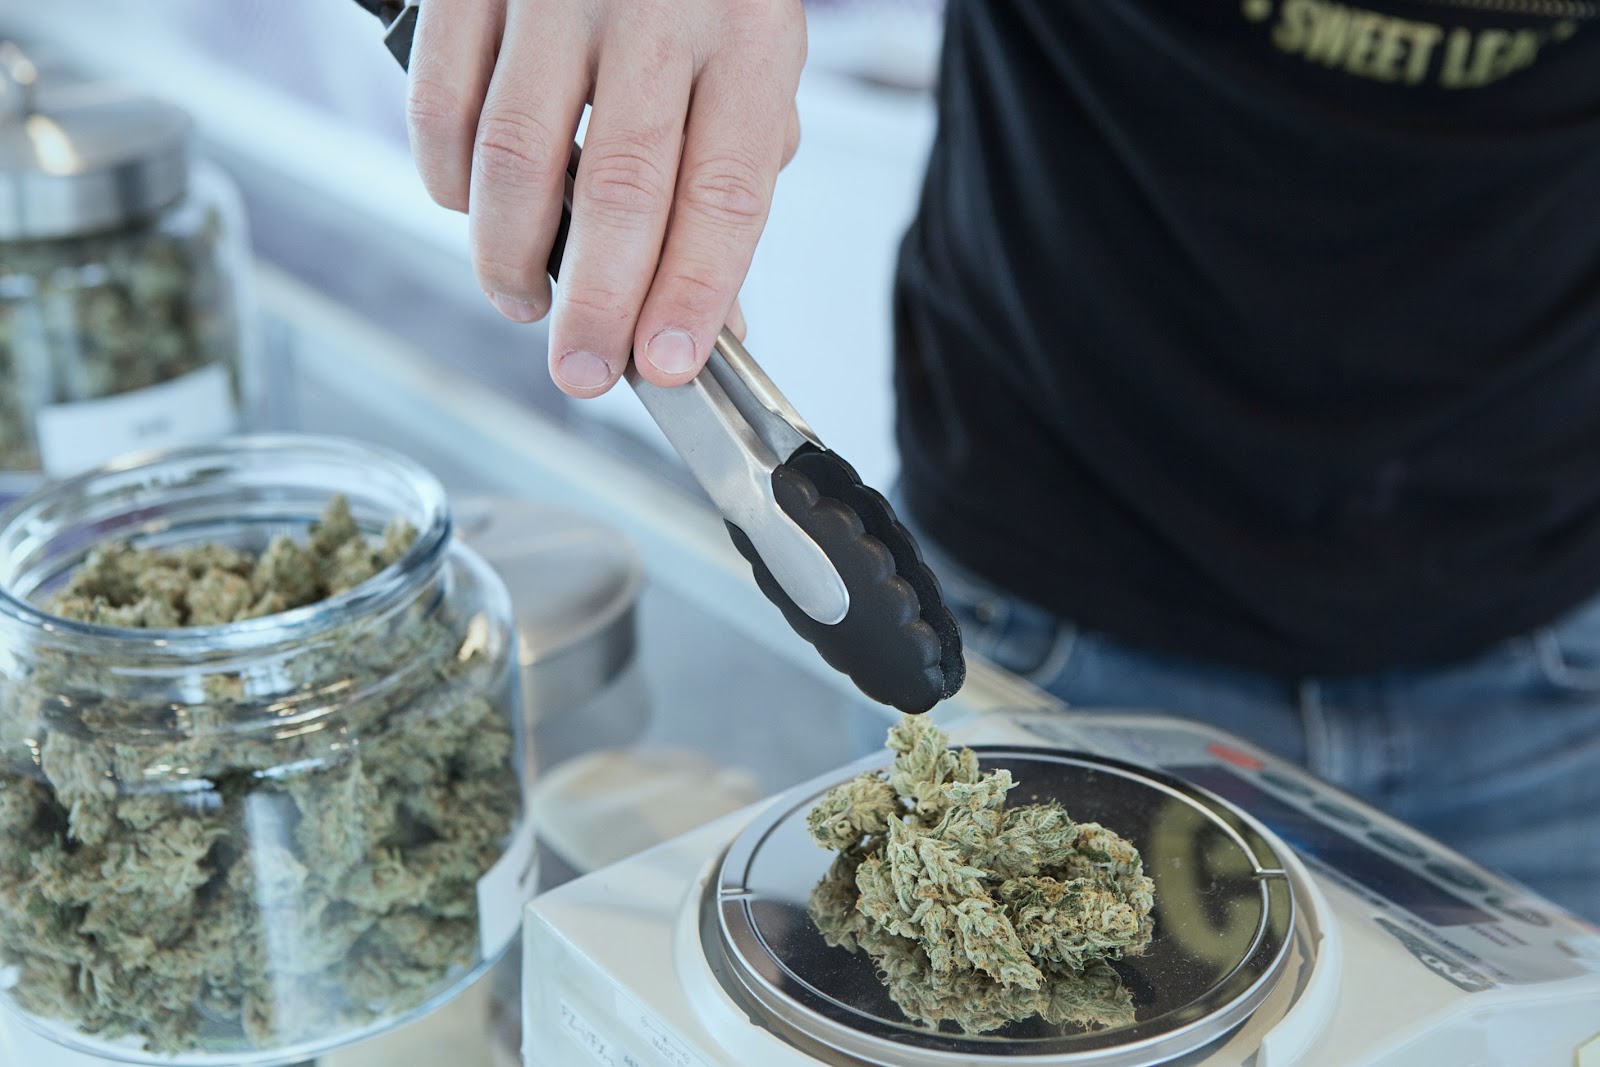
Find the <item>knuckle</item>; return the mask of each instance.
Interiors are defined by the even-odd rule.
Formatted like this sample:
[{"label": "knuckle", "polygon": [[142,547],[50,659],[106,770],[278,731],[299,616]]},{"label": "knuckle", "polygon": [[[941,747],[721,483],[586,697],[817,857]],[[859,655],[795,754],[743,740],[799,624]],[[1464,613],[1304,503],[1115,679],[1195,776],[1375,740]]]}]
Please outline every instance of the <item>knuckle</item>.
[{"label": "knuckle", "polygon": [[797,0],[728,0],[723,22],[742,36],[769,46],[776,44],[785,47],[796,45],[803,47],[805,24],[803,9]]},{"label": "knuckle", "polygon": [[686,49],[684,38],[688,35],[687,20],[682,4],[671,0],[634,0],[620,10],[619,15],[629,27],[632,47],[639,51],[639,59],[661,64],[672,61]]},{"label": "knuckle", "polygon": [[702,270],[691,267],[681,267],[672,271],[661,287],[664,307],[668,309],[666,316],[674,321],[690,325],[710,321],[721,315],[731,299],[731,294],[716,280],[718,276],[709,269]]},{"label": "knuckle", "polygon": [[467,142],[470,128],[464,107],[452,91],[432,81],[414,79],[408,86],[407,123],[413,145],[417,169],[431,198],[442,207],[463,211],[467,205],[465,185]]},{"label": "knuckle", "polygon": [[630,321],[634,312],[630,303],[622,294],[604,287],[587,285],[581,286],[574,285],[566,288],[562,295],[562,319],[569,325],[575,324],[585,327],[607,327]]},{"label": "knuckle", "polygon": [[627,134],[583,157],[583,196],[590,204],[617,216],[630,217],[654,214],[666,200],[669,193],[669,178],[661,161],[659,149],[660,138],[653,134]]},{"label": "knuckle", "polygon": [[758,169],[746,162],[731,158],[721,158],[701,164],[686,176],[681,196],[686,205],[714,221],[739,228],[760,224],[767,211],[768,203],[767,184]]},{"label": "knuckle", "polygon": [[406,113],[408,122],[414,131],[428,139],[443,134],[454,134],[465,122],[465,107],[459,95],[449,83],[423,74],[414,74],[407,84]]},{"label": "knuckle", "polygon": [[553,176],[557,165],[556,139],[549,127],[527,114],[512,110],[497,110],[485,114],[478,128],[473,160],[475,175],[490,184],[521,188],[540,185]]}]

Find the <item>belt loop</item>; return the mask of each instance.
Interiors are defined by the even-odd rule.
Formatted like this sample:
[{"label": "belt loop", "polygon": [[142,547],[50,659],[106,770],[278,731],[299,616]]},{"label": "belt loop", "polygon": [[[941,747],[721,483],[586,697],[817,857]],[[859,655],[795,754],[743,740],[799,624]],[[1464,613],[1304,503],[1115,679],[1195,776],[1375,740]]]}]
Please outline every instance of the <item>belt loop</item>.
[{"label": "belt loop", "polygon": [[1079,630],[1075,624],[1058,620],[1054,625],[1055,631],[1050,649],[1042,663],[1034,670],[1029,673],[1028,680],[1043,689],[1049,690],[1054,688],[1050,683],[1059,677],[1065,670],[1073,655]]},{"label": "belt loop", "polygon": [[1309,769],[1320,777],[1336,781],[1335,769],[1336,752],[1322,700],[1321,682],[1313,678],[1303,678],[1298,685],[1298,698],[1305,740],[1306,764]]}]

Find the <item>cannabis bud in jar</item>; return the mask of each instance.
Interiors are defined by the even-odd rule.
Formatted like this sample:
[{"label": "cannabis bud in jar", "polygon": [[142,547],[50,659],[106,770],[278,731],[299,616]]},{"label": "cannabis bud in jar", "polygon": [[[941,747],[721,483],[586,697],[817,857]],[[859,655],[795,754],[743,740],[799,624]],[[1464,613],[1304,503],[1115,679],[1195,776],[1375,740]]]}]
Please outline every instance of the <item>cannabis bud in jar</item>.
[{"label": "cannabis bud in jar", "polygon": [[156,547],[113,543],[94,550],[43,606],[115,655],[92,656],[43,639],[0,660],[0,961],[14,978],[4,995],[23,1011],[153,1055],[209,1053],[230,1064],[257,1050],[330,1047],[449,993],[505,947],[488,942],[479,883],[501,862],[522,813],[515,707],[502,590],[481,565],[443,563],[408,577],[395,564],[413,560],[418,531],[397,520],[378,538],[364,535],[341,497],[300,537],[279,535],[260,548],[206,541]]},{"label": "cannabis bud in jar", "polygon": [[58,477],[109,459],[119,450],[166,445],[219,436],[237,429],[244,378],[242,325],[237,314],[237,295],[221,245],[225,233],[218,209],[192,206],[160,225],[140,225],[108,233],[51,241],[0,242],[0,471],[45,471]]},{"label": "cannabis bud in jar", "polygon": [[0,42],[0,202],[22,208],[0,212],[0,498],[16,497],[47,477],[66,477],[130,452],[212,440],[234,432],[251,402],[255,377],[247,341],[248,245],[239,197],[220,171],[192,159],[191,122],[178,108],[109,85],[80,85],[58,72],[42,79],[16,46]]},{"label": "cannabis bud in jar", "polygon": [[933,1026],[949,1021],[974,1034],[1038,1016],[1053,1024],[1110,1027],[1133,1022],[1132,999],[1106,961],[1142,953],[1152,938],[1153,886],[1133,845],[1096,823],[1075,823],[1056,802],[1007,808],[1006,797],[1015,784],[1005,768],[982,774],[972,749],[950,750],[946,735],[925,718],[906,716],[889,733],[888,746],[896,755],[890,773],[868,773],[832,789],[808,814],[808,828],[817,845],[840,853],[810,898],[809,913],[830,945],[871,954],[894,1002],[911,1018]]}]

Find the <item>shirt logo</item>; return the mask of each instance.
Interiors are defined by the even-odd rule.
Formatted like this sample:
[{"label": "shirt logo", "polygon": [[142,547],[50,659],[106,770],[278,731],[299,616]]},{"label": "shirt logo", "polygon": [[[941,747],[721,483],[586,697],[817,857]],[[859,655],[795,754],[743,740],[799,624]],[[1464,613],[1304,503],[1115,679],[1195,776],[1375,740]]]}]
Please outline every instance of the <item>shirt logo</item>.
[{"label": "shirt logo", "polygon": [[1271,43],[1284,53],[1360,78],[1409,86],[1435,85],[1447,89],[1473,89],[1491,85],[1535,65],[1547,49],[1573,38],[1583,20],[1600,16],[1600,4],[1570,0],[1426,0],[1434,7],[1518,16],[1522,25],[1504,28],[1462,25],[1406,18],[1330,0],[1242,0],[1241,11],[1248,21],[1268,25]]}]

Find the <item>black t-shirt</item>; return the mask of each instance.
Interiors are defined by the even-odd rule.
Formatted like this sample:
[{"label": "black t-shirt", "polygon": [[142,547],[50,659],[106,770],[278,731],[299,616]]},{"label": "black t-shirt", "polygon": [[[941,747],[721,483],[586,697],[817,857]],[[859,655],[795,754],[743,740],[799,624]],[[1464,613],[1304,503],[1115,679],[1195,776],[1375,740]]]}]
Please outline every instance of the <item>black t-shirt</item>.
[{"label": "black t-shirt", "polygon": [[899,431],[910,514],[964,565],[1082,625],[1158,650],[1295,673],[1335,674],[1450,661],[1548,621],[1600,590],[1600,3],[1553,0],[1372,0],[1363,7],[1320,0],[950,0],[937,134],[919,212],[903,246],[896,292]]}]

